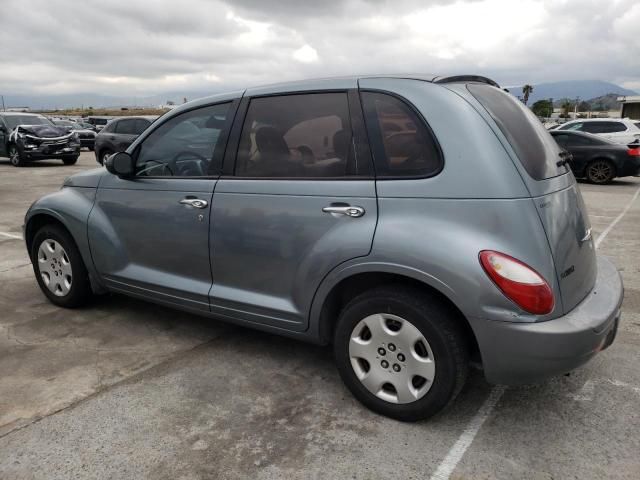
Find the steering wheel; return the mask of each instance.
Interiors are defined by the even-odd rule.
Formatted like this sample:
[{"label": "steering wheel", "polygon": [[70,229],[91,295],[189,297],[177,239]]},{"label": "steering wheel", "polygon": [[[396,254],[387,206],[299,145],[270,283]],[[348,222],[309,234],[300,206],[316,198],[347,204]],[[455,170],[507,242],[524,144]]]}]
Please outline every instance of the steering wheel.
[{"label": "steering wheel", "polygon": [[[182,157],[187,156],[194,157],[199,160],[203,161],[206,166],[209,161],[206,157],[200,154],[193,151],[188,150],[184,150],[177,153],[165,166],[169,171],[173,175],[179,174],[178,162]],[[202,171],[201,174],[206,175],[206,172]]]}]

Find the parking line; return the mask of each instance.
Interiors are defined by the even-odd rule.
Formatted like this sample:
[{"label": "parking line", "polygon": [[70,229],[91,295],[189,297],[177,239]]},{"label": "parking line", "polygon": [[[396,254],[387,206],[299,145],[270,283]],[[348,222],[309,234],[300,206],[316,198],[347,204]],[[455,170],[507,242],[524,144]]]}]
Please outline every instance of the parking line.
[{"label": "parking line", "polygon": [[6,237],[9,238],[22,240],[23,238],[22,236],[14,234],[4,232],[0,232],[0,236]]},{"label": "parking line", "polygon": [[[448,480],[451,474],[454,470],[482,426],[506,390],[505,386],[498,385],[493,387],[488,397],[478,411],[474,416],[434,473],[429,480]],[[605,238],[630,209],[640,194],[640,186],[623,210],[605,229],[598,237],[595,243],[596,250]]]},{"label": "parking line", "polygon": [[467,449],[471,444],[479,430],[492,411],[495,406],[502,396],[506,388],[505,386],[499,385],[493,387],[488,397],[469,423],[463,432],[438,467],[437,471],[429,478],[432,480],[446,480],[448,479]]},{"label": "parking line", "polygon": [[640,188],[638,188],[630,201],[623,210],[605,230],[600,234],[595,242],[595,248],[597,249],[601,243],[615,226],[624,216],[628,211],[631,207],[640,194]]}]

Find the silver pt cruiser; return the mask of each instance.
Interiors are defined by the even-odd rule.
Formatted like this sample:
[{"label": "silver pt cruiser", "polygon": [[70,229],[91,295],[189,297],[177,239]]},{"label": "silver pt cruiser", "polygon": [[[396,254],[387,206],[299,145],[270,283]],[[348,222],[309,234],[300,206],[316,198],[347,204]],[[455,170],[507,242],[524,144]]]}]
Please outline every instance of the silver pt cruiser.
[{"label": "silver pt cruiser", "polygon": [[155,122],[124,152],[110,156],[105,167],[69,177],[61,190],[35,201],[25,216],[25,238],[37,281],[45,295],[56,305],[75,308],[94,294],[118,292],[218,319],[321,344],[333,344],[338,371],[353,395],[373,411],[405,421],[427,418],[450,404],[465,382],[470,358],[481,362],[487,381],[505,384],[532,383],[574,369],[614,342],[624,292],[620,276],[610,261],[596,255],[586,209],[564,153],[529,110],[491,80],[477,76],[382,76],[314,80],[269,86],[205,98],[182,105]]}]

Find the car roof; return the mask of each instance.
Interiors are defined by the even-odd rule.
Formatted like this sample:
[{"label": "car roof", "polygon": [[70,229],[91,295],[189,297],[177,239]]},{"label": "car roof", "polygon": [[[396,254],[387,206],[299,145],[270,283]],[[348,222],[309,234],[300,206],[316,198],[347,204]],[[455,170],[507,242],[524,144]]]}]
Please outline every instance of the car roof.
[{"label": "car roof", "polygon": [[490,78],[479,75],[440,75],[413,73],[388,73],[384,74],[369,74],[329,77],[299,80],[252,87],[242,90],[228,92],[204,97],[179,105],[162,117],[171,118],[187,110],[219,102],[230,101],[245,96],[253,96],[310,91],[337,90],[343,90],[357,88],[359,80],[367,79],[380,78],[406,80],[415,80],[441,84],[460,82],[476,82],[485,83],[500,88],[499,84]]},{"label": "car roof", "polygon": [[2,116],[32,116],[36,117],[45,116],[43,115],[38,113],[24,112],[0,112],[1,117]]},{"label": "car roof", "polygon": [[588,138],[592,140],[595,140],[604,144],[618,145],[618,144],[604,137],[586,132],[577,131],[573,130],[559,130],[555,129],[548,132],[553,136],[566,135],[573,135]]},{"label": "car roof", "polygon": [[589,118],[587,119],[576,119],[566,122],[563,125],[580,122],[580,123],[589,122],[601,121],[608,122],[621,122],[630,121],[629,119],[625,118]]}]

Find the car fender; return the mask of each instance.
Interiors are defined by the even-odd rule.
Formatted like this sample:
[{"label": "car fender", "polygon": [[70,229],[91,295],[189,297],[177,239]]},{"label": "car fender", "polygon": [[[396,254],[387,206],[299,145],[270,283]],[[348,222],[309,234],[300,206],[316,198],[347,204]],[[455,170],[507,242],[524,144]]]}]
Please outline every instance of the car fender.
[{"label": "car fender", "polygon": [[459,304],[455,291],[447,284],[429,273],[416,268],[405,265],[390,262],[378,261],[370,257],[360,257],[340,264],[328,273],[317,289],[313,299],[310,311],[308,335],[323,344],[327,341],[323,328],[322,309],[328,296],[335,286],[344,280],[355,275],[366,273],[386,273],[406,277],[420,282],[436,290],[445,296],[455,305]]},{"label": "car fender", "polygon": [[64,226],[75,241],[87,269],[93,290],[98,294],[104,290],[94,265],[88,241],[87,228],[87,221],[93,206],[96,194],[96,188],[78,188],[68,187],[44,196],[34,202],[25,215],[24,228],[25,243],[29,241],[35,233],[33,225],[34,220],[43,216],[51,217]]}]

